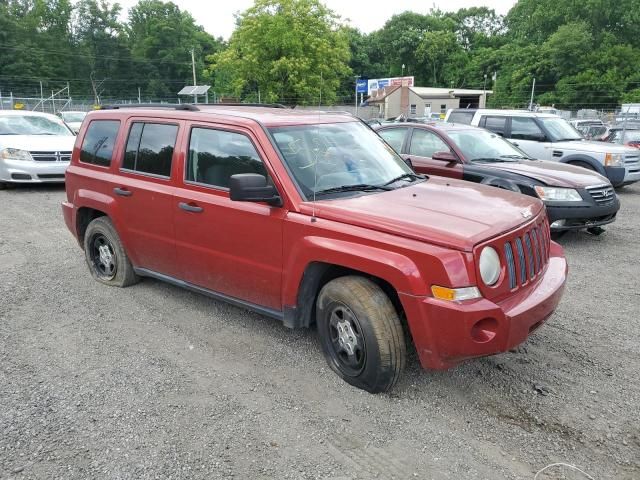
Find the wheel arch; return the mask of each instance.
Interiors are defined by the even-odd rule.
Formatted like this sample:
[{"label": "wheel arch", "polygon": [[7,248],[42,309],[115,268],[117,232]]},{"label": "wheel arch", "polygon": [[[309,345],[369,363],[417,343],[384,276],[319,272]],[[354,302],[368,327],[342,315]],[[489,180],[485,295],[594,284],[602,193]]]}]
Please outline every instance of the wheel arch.
[{"label": "wheel arch", "polygon": [[315,323],[315,306],[319,293],[325,285],[336,278],[353,275],[369,279],[379,286],[389,298],[403,322],[405,316],[398,292],[391,283],[383,278],[364,271],[338,264],[321,261],[312,261],[305,267],[298,289],[295,307],[285,307],[283,323],[290,328],[296,328],[309,327]]},{"label": "wheel arch", "polygon": [[587,155],[581,154],[577,154],[575,155],[569,155],[560,159],[559,158],[559,162],[568,164],[585,163],[593,167],[595,171],[604,176],[607,177],[607,175],[603,165],[592,157]]}]

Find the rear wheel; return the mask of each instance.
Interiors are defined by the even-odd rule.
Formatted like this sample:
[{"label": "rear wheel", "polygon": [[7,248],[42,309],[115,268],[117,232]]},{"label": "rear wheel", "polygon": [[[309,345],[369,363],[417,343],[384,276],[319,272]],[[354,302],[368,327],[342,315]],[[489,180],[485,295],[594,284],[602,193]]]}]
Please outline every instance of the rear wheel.
[{"label": "rear wheel", "polygon": [[125,252],[115,228],[109,218],[103,216],[95,219],[89,224],[84,236],[84,248],[86,260],[92,275],[96,280],[104,284],[112,286],[125,287],[138,282],[139,278],[134,271],[132,265]]},{"label": "rear wheel", "polygon": [[357,276],[346,276],[332,280],[323,287],[318,297],[316,308],[316,313],[319,335],[325,357],[330,367],[343,379],[350,384],[373,393],[388,391],[397,383],[406,361],[406,347],[403,329],[397,313],[391,301],[381,288],[369,279]]}]

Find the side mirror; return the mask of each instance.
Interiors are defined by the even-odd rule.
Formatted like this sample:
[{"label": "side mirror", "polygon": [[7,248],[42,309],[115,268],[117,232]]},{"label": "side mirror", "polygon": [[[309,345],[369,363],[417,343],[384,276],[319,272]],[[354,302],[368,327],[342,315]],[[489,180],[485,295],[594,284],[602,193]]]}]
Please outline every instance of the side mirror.
[{"label": "side mirror", "polygon": [[233,201],[258,202],[265,202],[273,206],[281,207],[283,203],[276,189],[273,185],[267,185],[267,180],[265,176],[259,174],[248,173],[244,174],[236,174],[231,176],[229,180],[229,185],[230,199]]},{"label": "side mirror", "polygon": [[435,160],[449,162],[458,162],[458,161],[457,157],[453,154],[454,153],[441,151],[442,152],[436,152],[431,156],[432,160]]}]

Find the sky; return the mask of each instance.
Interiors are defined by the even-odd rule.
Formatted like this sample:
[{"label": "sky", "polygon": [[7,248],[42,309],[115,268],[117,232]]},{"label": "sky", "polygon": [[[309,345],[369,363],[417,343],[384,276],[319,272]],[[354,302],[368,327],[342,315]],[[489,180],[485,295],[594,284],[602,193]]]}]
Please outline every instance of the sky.
[{"label": "sky", "polygon": [[[515,4],[517,0],[376,0],[324,0],[325,4],[343,18],[349,19],[351,25],[366,33],[379,29],[391,16],[408,10],[419,13],[428,13],[433,6],[444,11],[456,11],[461,8],[466,8],[476,6],[486,6],[493,9],[499,14],[506,14],[511,7]],[[234,0],[230,1],[220,0],[171,0],[183,10],[187,10],[205,30],[213,36],[228,39],[234,28],[234,14],[245,10],[253,4],[253,0]],[[129,8],[136,4],[138,0],[119,0],[118,2],[123,8],[125,17]]]}]

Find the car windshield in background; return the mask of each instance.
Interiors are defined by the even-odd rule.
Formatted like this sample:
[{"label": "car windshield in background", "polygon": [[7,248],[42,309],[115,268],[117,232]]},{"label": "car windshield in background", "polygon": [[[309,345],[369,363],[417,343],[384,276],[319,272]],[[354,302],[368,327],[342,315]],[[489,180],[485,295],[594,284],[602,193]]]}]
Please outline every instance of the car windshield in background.
[{"label": "car windshield in background", "polygon": [[477,129],[479,130],[456,130],[448,132],[448,135],[462,152],[466,160],[474,162],[503,162],[516,161],[529,158],[526,154],[498,135],[488,131]]},{"label": "car windshield in background", "polygon": [[82,112],[62,112],[61,115],[65,122],[72,122],[70,123],[82,122],[87,113]]},{"label": "car windshield in background", "polygon": [[353,195],[363,191],[381,191],[399,187],[419,179],[399,156],[374,132],[359,122],[276,127],[269,129],[289,169],[303,194],[307,199],[311,199],[314,193],[321,196],[343,192],[349,192]]},{"label": "car windshield in background", "polygon": [[539,117],[538,119],[549,133],[552,141],[583,140],[581,134],[565,120],[561,118],[545,117]]},{"label": "car windshield in background", "polygon": [[72,136],[73,134],[66,126],[62,124],[45,117],[34,115],[8,115],[4,116],[0,116],[0,135],[55,135]]}]

